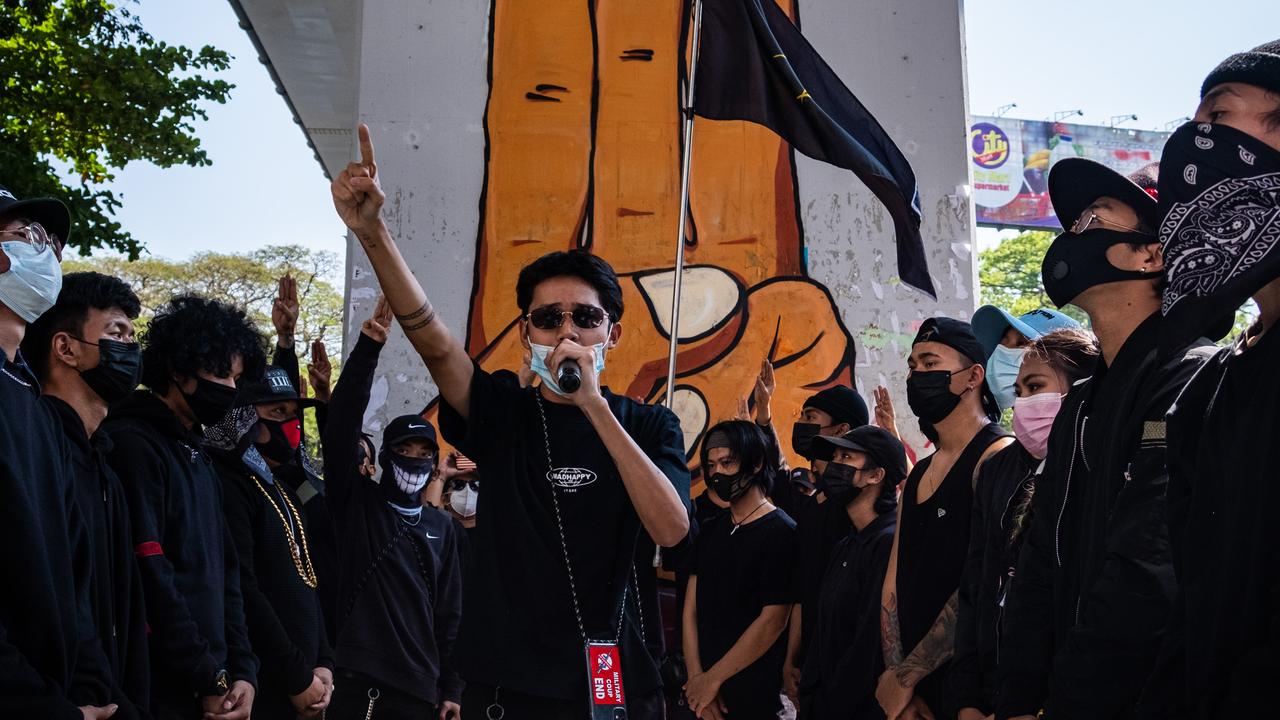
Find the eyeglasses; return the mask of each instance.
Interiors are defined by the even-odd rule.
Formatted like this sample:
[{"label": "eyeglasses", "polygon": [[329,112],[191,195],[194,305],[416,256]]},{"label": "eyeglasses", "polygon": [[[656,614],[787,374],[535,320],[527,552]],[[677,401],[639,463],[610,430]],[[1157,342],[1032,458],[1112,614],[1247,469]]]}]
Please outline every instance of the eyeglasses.
[{"label": "eyeglasses", "polygon": [[574,326],[580,329],[593,329],[598,327],[608,318],[605,310],[599,307],[588,305],[577,305],[571,310],[561,310],[554,306],[547,306],[538,308],[525,315],[529,322],[535,327],[542,330],[557,330],[563,325],[565,315],[570,316]]},{"label": "eyeglasses", "polygon": [[1137,233],[1145,235],[1151,235],[1137,227],[1130,227],[1116,222],[1103,217],[1091,210],[1086,210],[1071,226],[1069,232],[1073,234],[1081,234],[1091,229],[1096,226],[1105,224],[1124,231]]},{"label": "eyeglasses", "polygon": [[57,235],[49,232],[38,222],[34,222],[26,226],[9,230],[0,230],[0,234],[16,235],[34,247],[37,253],[42,253],[51,245],[60,248],[60,241]]}]

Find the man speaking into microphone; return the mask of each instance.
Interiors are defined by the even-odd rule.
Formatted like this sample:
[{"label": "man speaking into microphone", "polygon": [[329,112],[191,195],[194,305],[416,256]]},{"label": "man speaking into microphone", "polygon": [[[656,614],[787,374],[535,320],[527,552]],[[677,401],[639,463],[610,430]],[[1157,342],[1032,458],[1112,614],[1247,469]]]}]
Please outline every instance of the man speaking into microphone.
[{"label": "man speaking into microphone", "polygon": [[475,364],[441,320],[402,257],[379,213],[384,202],[368,128],[359,126],[361,157],[334,180],[331,189],[337,212],[360,241],[402,329],[424,361],[441,394],[441,428],[445,438],[484,469],[485,492],[480,494],[471,565],[463,586],[467,602],[452,661],[468,683],[462,702],[463,718],[628,718],[642,720],[663,717],[660,675],[642,640],[643,624],[659,622],[640,613],[635,588],[634,547],[641,526],[659,546],[676,546],[688,534],[688,475],[678,418],[666,408],[641,404],[602,388],[599,381],[609,353],[622,338],[623,297],[615,273],[605,261],[584,251],[554,252],[523,268],[516,287],[521,335],[541,383],[529,388],[491,376]]}]

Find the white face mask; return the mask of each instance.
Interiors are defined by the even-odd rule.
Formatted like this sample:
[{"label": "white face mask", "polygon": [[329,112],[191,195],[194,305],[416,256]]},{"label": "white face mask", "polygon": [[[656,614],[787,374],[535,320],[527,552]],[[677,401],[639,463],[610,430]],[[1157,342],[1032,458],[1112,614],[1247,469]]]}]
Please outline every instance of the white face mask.
[{"label": "white face mask", "polygon": [[0,274],[0,302],[8,307],[28,323],[33,322],[54,305],[62,286],[62,274],[60,264],[52,247],[48,247],[42,252],[37,252],[32,244],[20,241],[0,242],[0,246],[10,260],[11,266],[7,272]]},{"label": "white face mask", "polygon": [[[568,396],[558,385],[556,379],[546,363],[546,358],[555,347],[530,343],[532,353],[530,368],[542,381],[545,385],[558,395]],[[595,371],[598,378],[605,368],[605,343],[599,343],[592,346],[595,352]]]},{"label": "white face mask", "polygon": [[449,506],[455,513],[464,518],[469,518],[475,515],[478,502],[478,491],[474,483],[467,483],[461,488],[453,491],[450,496]]}]

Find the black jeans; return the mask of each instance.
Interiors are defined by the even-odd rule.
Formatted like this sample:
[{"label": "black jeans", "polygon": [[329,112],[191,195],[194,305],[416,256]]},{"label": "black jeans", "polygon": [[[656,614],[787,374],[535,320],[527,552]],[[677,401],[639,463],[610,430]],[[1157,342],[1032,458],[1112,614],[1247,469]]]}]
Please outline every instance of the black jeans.
[{"label": "black jeans", "polygon": [[[478,684],[468,683],[463,695],[462,708],[463,720],[500,720],[496,708],[492,717],[488,715],[489,707],[496,705],[502,709],[501,720],[588,720],[591,716],[586,697],[579,701],[533,696],[506,689]],[[643,695],[627,695],[628,720],[665,720],[665,707],[663,694],[660,688]]]},{"label": "black jeans", "polygon": [[430,720],[435,720],[439,715],[435,705],[386,685],[359,673],[339,669],[335,674],[333,699],[325,715],[326,720]]}]

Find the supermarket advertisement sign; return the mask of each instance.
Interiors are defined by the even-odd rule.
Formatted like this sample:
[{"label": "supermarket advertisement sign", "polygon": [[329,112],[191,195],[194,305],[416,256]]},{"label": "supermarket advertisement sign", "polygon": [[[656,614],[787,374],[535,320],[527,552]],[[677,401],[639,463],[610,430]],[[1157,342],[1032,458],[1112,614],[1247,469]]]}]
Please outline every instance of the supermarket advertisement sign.
[{"label": "supermarket advertisement sign", "polygon": [[1098,161],[1126,175],[1158,160],[1169,133],[1098,126],[978,116],[972,116],[968,136],[972,175],[972,187],[979,225],[987,226],[1056,229],[1060,227],[1047,193],[1047,179],[1051,166],[1066,157],[1084,157]]}]

